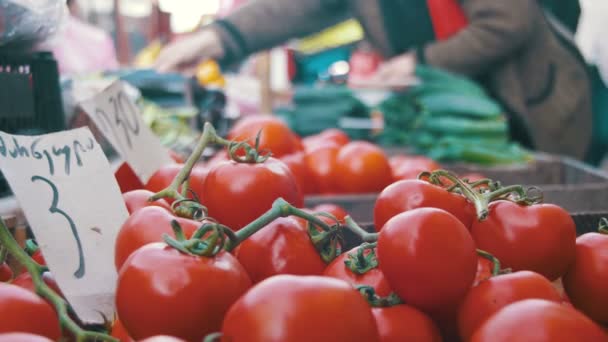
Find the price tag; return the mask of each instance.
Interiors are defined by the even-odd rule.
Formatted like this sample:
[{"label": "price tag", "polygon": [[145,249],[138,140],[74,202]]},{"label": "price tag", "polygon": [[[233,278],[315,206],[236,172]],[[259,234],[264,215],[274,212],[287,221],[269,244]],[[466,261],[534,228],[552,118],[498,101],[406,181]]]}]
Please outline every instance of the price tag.
[{"label": "price tag", "polygon": [[116,181],[110,169],[109,162],[88,128],[81,128],[73,130],[38,136],[19,136],[0,132],[0,168],[16,196],[48,264],[62,291],[82,322],[100,324],[104,322],[102,314],[109,318],[114,315],[114,298],[117,275],[114,264],[114,243],[120,227],[129,216]]},{"label": "price tag", "polygon": [[143,183],[147,182],[150,177],[162,166],[172,163],[168,150],[162,145],[159,139],[142,120],[140,111],[127,94],[123,81],[116,81],[102,92],[92,98],[81,103],[82,107],[110,143],[127,163],[131,166]]}]

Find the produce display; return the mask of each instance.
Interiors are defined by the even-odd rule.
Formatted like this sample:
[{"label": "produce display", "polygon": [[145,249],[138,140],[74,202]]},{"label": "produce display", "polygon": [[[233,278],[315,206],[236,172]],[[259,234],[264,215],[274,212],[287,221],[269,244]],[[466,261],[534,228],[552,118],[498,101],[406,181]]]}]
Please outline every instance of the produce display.
[{"label": "produce display", "polygon": [[[62,338],[77,341],[228,341],[234,342],[307,341],[608,341],[608,253],[608,220],[601,222],[599,232],[576,236],[576,226],[567,211],[555,205],[542,203],[542,196],[519,185],[504,186],[481,175],[455,175],[427,157],[402,155],[389,157],[378,145],[352,139],[342,131],[333,129],[302,139],[277,118],[269,117],[249,117],[236,124],[226,139],[219,136],[208,123],[190,157],[159,169],[145,185],[124,184],[130,179],[117,176],[129,214],[116,239],[114,261],[118,276],[115,299],[116,315],[108,318],[107,327],[82,326],[59,291],[39,249],[32,240],[24,249],[16,243],[3,222],[0,231],[0,341],[47,341]],[[356,223],[343,208],[330,203],[304,209],[304,195],[318,193],[371,193],[380,193],[374,209],[374,227],[367,229]],[[27,270],[14,276],[3,264],[7,254]],[[203,150],[212,145],[223,149],[209,161],[202,158]],[[493,105],[479,101],[479,114],[488,113]],[[347,244],[344,237],[347,232],[357,237],[358,244]]]}]

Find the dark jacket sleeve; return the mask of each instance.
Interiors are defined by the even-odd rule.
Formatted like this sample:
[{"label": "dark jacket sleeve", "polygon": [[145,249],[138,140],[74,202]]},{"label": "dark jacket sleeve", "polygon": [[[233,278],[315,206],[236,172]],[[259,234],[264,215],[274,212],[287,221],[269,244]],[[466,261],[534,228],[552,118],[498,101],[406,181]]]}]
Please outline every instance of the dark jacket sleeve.
[{"label": "dark jacket sleeve", "polygon": [[469,25],[453,37],[445,40],[431,43],[420,50],[418,55],[422,62],[466,75],[473,76],[480,74],[496,63],[500,63],[527,43],[528,38],[535,28],[535,18],[539,18],[540,7],[532,0],[464,0],[464,8],[469,20]]},{"label": "dark jacket sleeve", "polygon": [[279,45],[293,38],[299,38],[322,30],[348,17],[348,7],[345,0],[251,0],[224,19],[218,21],[211,25],[219,34],[223,43],[225,52],[224,62],[231,61],[237,61],[252,53]]}]

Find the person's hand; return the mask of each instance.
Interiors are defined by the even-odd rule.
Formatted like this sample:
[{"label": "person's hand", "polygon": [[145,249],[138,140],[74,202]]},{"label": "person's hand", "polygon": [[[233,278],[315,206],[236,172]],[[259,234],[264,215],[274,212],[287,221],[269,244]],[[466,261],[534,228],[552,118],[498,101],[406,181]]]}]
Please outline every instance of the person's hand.
[{"label": "person's hand", "polygon": [[368,78],[357,80],[356,85],[361,86],[387,88],[404,88],[409,86],[416,82],[415,72],[416,64],[416,57],[414,53],[406,53],[393,58],[381,64],[375,74]]},{"label": "person's hand", "polygon": [[189,74],[194,74],[196,67],[200,62],[210,59],[217,59],[223,57],[224,51],[219,35],[213,29],[206,29],[190,35],[167,45],[161,52],[155,63],[155,69],[161,72],[169,72],[176,71]]}]

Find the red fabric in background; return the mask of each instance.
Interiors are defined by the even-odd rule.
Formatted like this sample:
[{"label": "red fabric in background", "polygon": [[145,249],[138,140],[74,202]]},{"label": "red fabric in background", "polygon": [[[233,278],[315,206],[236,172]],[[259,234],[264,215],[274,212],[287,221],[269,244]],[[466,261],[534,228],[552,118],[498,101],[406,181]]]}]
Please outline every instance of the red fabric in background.
[{"label": "red fabric in background", "polygon": [[438,40],[443,40],[448,38],[455,34],[468,25],[468,20],[458,1],[456,0],[427,0],[427,5],[435,33],[435,38]]}]

